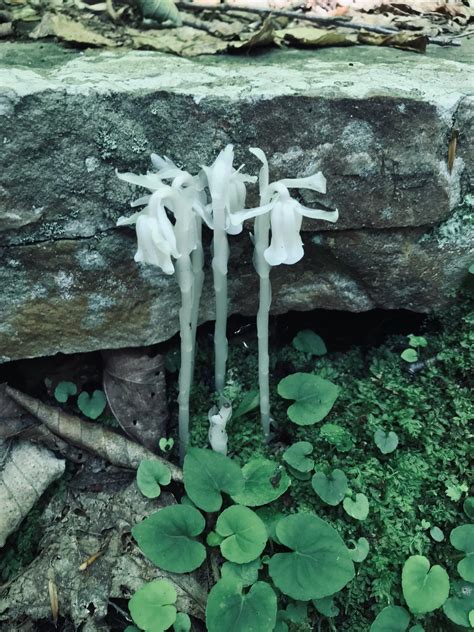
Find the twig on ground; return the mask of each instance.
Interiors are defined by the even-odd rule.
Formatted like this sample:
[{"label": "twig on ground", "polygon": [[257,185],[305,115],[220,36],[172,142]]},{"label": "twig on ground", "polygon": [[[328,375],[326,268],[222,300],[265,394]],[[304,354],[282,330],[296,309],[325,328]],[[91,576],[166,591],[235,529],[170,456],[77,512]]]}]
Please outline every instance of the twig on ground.
[{"label": "twig on ground", "polygon": [[[192,11],[214,11],[231,12],[235,11],[253,13],[264,15],[272,15],[311,22],[322,25],[334,26],[383,34],[396,34],[402,32],[398,29],[394,29],[390,28],[359,23],[339,17],[326,17],[306,14],[295,11],[291,11],[276,9],[243,7],[231,5],[225,3],[213,6],[184,1],[179,1],[176,6],[180,9]],[[460,44],[454,40],[440,37],[433,37],[427,36],[429,43],[445,46],[459,46]]]}]

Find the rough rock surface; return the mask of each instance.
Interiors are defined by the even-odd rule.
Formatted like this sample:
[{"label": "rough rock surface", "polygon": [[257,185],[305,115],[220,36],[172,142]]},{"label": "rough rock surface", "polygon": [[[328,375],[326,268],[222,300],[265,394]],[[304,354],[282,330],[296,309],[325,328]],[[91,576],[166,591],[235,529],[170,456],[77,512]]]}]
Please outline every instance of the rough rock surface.
[{"label": "rough rock surface", "polygon": [[[337,226],[308,221],[305,259],[293,267],[281,266],[272,272],[274,313],[320,307],[358,311],[379,307],[430,311],[447,303],[473,260],[474,227],[469,203],[474,161],[468,138],[472,137],[474,110],[471,69],[462,56],[458,61],[431,54],[424,57],[391,50],[360,49],[273,53],[252,57],[188,60],[147,52],[96,52],[79,54],[48,44],[3,44],[0,48],[0,124],[3,138],[0,174],[0,361],[56,353],[147,345],[166,339],[178,331],[178,291],[173,280],[154,269],[134,264],[135,236],[129,229],[116,229],[115,222],[138,192],[115,177],[114,170],[146,171],[151,151],[167,155],[191,169],[210,162],[226,143],[234,142],[238,163],[245,161],[247,171],[256,172],[258,165],[246,148],[259,145],[270,157],[271,176],[306,175],[320,168],[328,178],[327,196],[305,195],[305,201],[341,211]],[[255,314],[257,279],[251,264],[251,246],[247,233],[232,240],[230,275],[231,313]],[[447,166],[448,145],[453,127],[460,130],[458,149],[451,173]],[[201,319],[213,318],[209,273]]]}]

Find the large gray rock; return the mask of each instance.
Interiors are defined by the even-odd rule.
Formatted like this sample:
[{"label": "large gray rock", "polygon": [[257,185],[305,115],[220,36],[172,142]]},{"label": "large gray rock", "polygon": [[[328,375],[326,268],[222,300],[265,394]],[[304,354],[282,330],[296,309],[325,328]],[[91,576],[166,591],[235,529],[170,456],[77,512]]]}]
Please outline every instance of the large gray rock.
[{"label": "large gray rock", "polygon": [[[472,75],[467,59],[443,59],[438,51],[424,57],[392,50],[361,49],[271,53],[255,58],[220,58],[189,61],[155,53],[137,52],[79,54],[48,44],[4,44],[0,46],[0,121],[2,140],[0,188],[0,361],[56,353],[152,344],[177,332],[179,296],[173,279],[133,262],[135,238],[131,230],[114,228],[117,217],[128,212],[128,203],[138,193],[115,177],[114,170],[146,171],[151,151],[168,155],[192,170],[211,161],[228,141],[235,144],[238,163],[245,161],[247,171],[256,172],[259,166],[246,149],[258,145],[270,155],[272,177],[309,174],[320,168],[328,178],[328,195],[318,198],[307,194],[305,201],[341,211],[337,226],[308,221],[305,259],[294,266],[273,269],[274,312],[326,308],[360,311],[378,307],[430,311],[447,303],[473,260],[474,231],[468,196],[474,161],[469,141],[473,127]],[[233,239],[230,273],[231,312],[256,313],[257,279],[253,270],[248,234]],[[446,162],[452,128],[461,130],[458,150],[451,173]],[[213,318],[212,295],[209,281],[204,294],[202,320]]]}]

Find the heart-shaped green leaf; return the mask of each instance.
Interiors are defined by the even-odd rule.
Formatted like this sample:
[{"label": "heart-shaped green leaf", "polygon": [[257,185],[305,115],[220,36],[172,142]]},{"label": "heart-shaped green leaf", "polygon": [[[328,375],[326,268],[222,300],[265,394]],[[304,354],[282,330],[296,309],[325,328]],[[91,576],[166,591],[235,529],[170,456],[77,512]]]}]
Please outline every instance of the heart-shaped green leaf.
[{"label": "heart-shaped green leaf", "polygon": [[320,421],[325,418],[332,408],[338,396],[339,392],[338,387],[331,382],[313,374],[303,373],[295,373],[284,378],[278,385],[278,391],[279,395],[286,399],[294,399],[295,403],[288,408],[288,415],[291,421],[299,425],[311,425]]},{"label": "heart-shaped green leaf", "polygon": [[282,616],[285,620],[289,621],[296,624],[301,624],[305,623],[308,615],[308,606],[307,602],[297,601],[288,604],[285,611],[283,611]]},{"label": "heart-shaped green leaf", "polygon": [[150,460],[143,460],[140,464],[137,473],[137,485],[143,495],[149,498],[155,498],[159,496],[161,492],[160,485],[168,485],[171,480],[171,471],[166,465],[158,461]]},{"label": "heart-shaped green leaf", "polygon": [[363,521],[367,518],[369,511],[369,503],[368,499],[365,495],[361,493],[357,493],[354,500],[349,497],[344,498],[343,505],[344,509],[348,515],[352,517],[357,520]]},{"label": "heart-shaped green leaf", "polygon": [[174,445],[174,440],[173,438],[169,438],[161,437],[159,441],[159,447],[162,452],[170,452],[172,449]]},{"label": "heart-shaped green leaf", "polygon": [[311,330],[302,330],[297,334],[293,340],[293,345],[297,350],[311,355],[320,356],[325,355],[327,351],[326,345],[321,337]]},{"label": "heart-shaped green leaf", "polygon": [[183,612],[177,614],[175,623],[173,625],[173,632],[190,632],[192,624],[189,615]]},{"label": "heart-shaped green leaf", "polygon": [[340,611],[338,607],[334,604],[334,596],[329,596],[319,599],[314,599],[312,602],[318,612],[324,616],[331,618],[338,616]]},{"label": "heart-shaped green leaf", "polygon": [[461,580],[455,580],[452,585],[451,595],[443,606],[443,611],[448,618],[456,624],[467,628],[470,626],[469,613],[474,610],[474,584]]},{"label": "heart-shaped green leaf", "polygon": [[221,572],[222,578],[227,578],[241,584],[244,588],[250,586],[256,582],[258,578],[258,572],[262,565],[260,558],[258,558],[250,562],[243,564],[239,564],[227,561],[222,565]]},{"label": "heart-shaped green leaf", "polygon": [[105,409],[106,405],[106,398],[104,392],[100,390],[95,390],[91,396],[85,391],[81,392],[77,400],[78,407],[83,414],[93,420],[97,419]]},{"label": "heart-shaped green leaf", "polygon": [[227,456],[207,449],[195,448],[188,448],[184,462],[183,468],[186,493],[195,505],[207,512],[214,512],[220,510],[222,503],[222,492],[232,495],[241,492],[244,486],[244,480],[239,465]]},{"label": "heart-shaped green leaf", "polygon": [[368,540],[364,537],[360,537],[357,542],[350,540],[354,544],[354,548],[350,548],[349,552],[353,561],[356,563],[360,563],[364,561],[367,557],[370,548]]},{"label": "heart-shaped green leaf", "polygon": [[290,446],[283,454],[283,458],[286,463],[299,472],[310,472],[314,466],[314,460],[307,457],[313,452],[313,447],[311,443],[306,441],[299,441]]},{"label": "heart-shaped green leaf", "polygon": [[466,553],[466,557],[458,563],[457,568],[459,574],[466,582],[474,582],[474,524],[467,524],[455,528],[451,532],[450,537],[450,541],[454,548],[455,548]]},{"label": "heart-shaped green leaf", "polygon": [[342,470],[335,469],[327,476],[322,472],[317,472],[313,475],[312,482],[312,486],[314,490],[323,501],[327,504],[334,506],[338,505],[343,500],[348,489],[348,485],[346,476]]},{"label": "heart-shaped green leaf", "polygon": [[264,582],[256,582],[246,594],[242,594],[242,585],[227,578],[222,578],[212,589],[209,594],[206,610],[206,622],[208,632],[250,632],[254,631],[263,632],[273,632],[276,623],[277,603],[276,596],[270,585]]},{"label": "heart-shaped green leaf", "polygon": [[396,450],[399,442],[398,436],[395,432],[391,431],[387,433],[382,430],[383,429],[378,429],[374,435],[374,439],[375,443],[379,449],[382,454],[388,454]]},{"label": "heart-shaped green leaf", "polygon": [[164,508],[152,514],[147,518],[132,528],[132,534],[144,554],[161,569],[177,573],[191,572],[200,566],[206,557],[206,548],[194,538],[204,530],[205,522],[204,518],[198,510],[188,505],[173,505]]},{"label": "heart-shaped green leaf", "polygon": [[134,622],[143,630],[147,632],[162,632],[168,629],[176,621],[176,609],[174,605],[176,601],[177,597],[176,591],[171,583],[165,580],[154,580],[142,586],[132,597],[129,602],[129,609]]},{"label": "heart-shaped green leaf", "polygon": [[74,383],[66,381],[60,381],[57,385],[54,391],[54,395],[55,399],[59,402],[64,403],[68,400],[69,396],[77,395],[77,387]]},{"label": "heart-shaped green leaf", "polygon": [[424,628],[419,624],[413,625],[415,626],[410,627],[409,632],[425,632]]},{"label": "heart-shaped green leaf", "polygon": [[238,493],[232,494],[232,499],[239,504],[253,507],[268,504],[282,495],[288,488],[291,482],[287,474],[282,467],[273,461],[262,458],[257,458],[247,463],[242,469],[244,484],[243,490]]},{"label": "heart-shaped green leaf", "polygon": [[242,564],[252,561],[259,557],[265,547],[267,540],[267,532],[263,521],[250,509],[246,507],[237,505],[227,508],[219,517],[216,524],[216,531],[220,536],[225,538],[220,545],[222,555],[231,562]]},{"label": "heart-shaped green leaf", "polygon": [[277,523],[276,533],[281,543],[293,552],[278,553],[270,559],[268,568],[271,578],[279,590],[296,600],[318,599],[334,594],[344,587],[354,576],[354,566],[346,546],[335,529],[313,514],[295,514],[284,518]]},{"label": "heart-shaped green leaf", "polygon": [[441,566],[437,565],[430,568],[430,562],[425,556],[416,555],[408,558],[404,565],[402,573],[402,590],[407,604],[411,611],[417,614],[421,614],[430,612],[442,606],[448,598],[449,592],[449,578],[447,573]]},{"label": "heart-shaped green leaf", "polygon": [[421,336],[417,336],[413,334],[409,334],[408,337],[408,341],[410,346],[414,348],[425,347],[429,344],[428,343],[425,337]]},{"label": "heart-shaped green leaf", "polygon": [[399,606],[387,606],[379,613],[370,628],[370,632],[405,632],[408,627],[410,619],[409,613],[403,608]]},{"label": "heart-shaped green leaf", "polygon": [[409,363],[416,362],[418,359],[418,354],[416,350],[411,348],[409,348],[404,350],[401,354],[401,358],[405,361]]},{"label": "heart-shaped green leaf", "polygon": [[271,505],[267,505],[254,510],[259,517],[264,523],[266,528],[269,539],[270,539],[279,544],[278,539],[276,535],[276,526],[280,520],[286,515]]}]

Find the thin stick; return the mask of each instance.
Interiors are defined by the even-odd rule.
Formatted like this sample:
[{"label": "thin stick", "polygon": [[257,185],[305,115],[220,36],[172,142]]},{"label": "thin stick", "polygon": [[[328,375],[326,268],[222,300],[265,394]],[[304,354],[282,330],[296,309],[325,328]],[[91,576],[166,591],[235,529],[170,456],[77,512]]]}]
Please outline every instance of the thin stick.
[{"label": "thin stick", "polygon": [[258,360],[261,422],[265,441],[269,441],[270,433],[270,407],[269,384],[269,314],[271,302],[271,290],[270,273],[271,267],[264,258],[264,251],[269,247],[270,215],[266,213],[255,218],[255,266],[260,279],[259,294],[259,306],[257,316]]},{"label": "thin stick", "polygon": [[[181,9],[193,11],[217,11],[230,12],[235,11],[259,14],[262,15],[273,15],[311,22],[323,25],[334,26],[383,34],[396,34],[402,32],[401,30],[384,27],[353,22],[347,19],[310,15],[293,11],[289,11],[276,9],[258,8],[242,7],[231,5],[225,3],[213,6],[183,1],[176,3],[177,7]],[[459,42],[440,37],[432,37],[426,36],[430,43],[445,46],[461,46]]]}]

